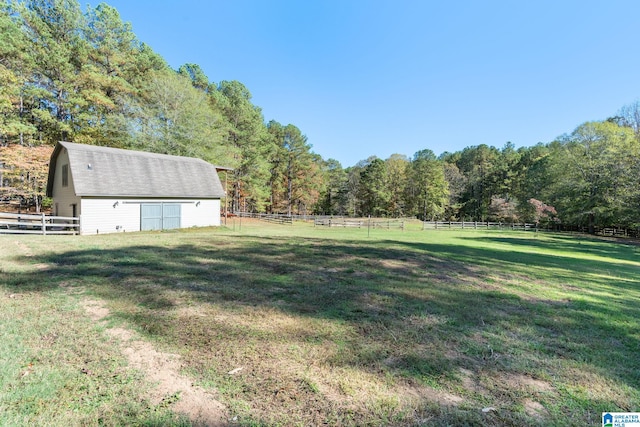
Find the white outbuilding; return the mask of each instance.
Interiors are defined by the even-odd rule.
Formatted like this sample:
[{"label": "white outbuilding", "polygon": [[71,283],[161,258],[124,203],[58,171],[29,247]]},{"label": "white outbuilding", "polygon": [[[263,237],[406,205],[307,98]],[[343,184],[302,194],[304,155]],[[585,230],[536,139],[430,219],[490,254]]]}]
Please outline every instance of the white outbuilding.
[{"label": "white outbuilding", "polygon": [[229,169],[217,167],[201,159],[64,142],[59,142],[52,153],[49,168],[47,195],[53,199],[53,216],[80,217],[80,234],[107,233],[212,226],[220,226],[221,200],[226,196],[217,171]]}]

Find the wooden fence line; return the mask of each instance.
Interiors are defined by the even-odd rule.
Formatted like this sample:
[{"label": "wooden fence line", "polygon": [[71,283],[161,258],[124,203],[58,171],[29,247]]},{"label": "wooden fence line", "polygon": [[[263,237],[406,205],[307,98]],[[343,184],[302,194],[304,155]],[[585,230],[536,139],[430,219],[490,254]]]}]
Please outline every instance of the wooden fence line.
[{"label": "wooden fence line", "polygon": [[371,227],[375,229],[399,229],[404,230],[405,226],[404,221],[400,220],[371,220]]},{"label": "wooden fence line", "polygon": [[80,230],[80,217],[75,217],[50,216],[43,214],[26,214],[4,213],[0,212],[0,234],[23,234],[62,235],[79,234]]},{"label": "wooden fence line", "polygon": [[423,230],[430,229],[483,229],[481,228],[490,229],[502,229],[525,230],[538,230],[538,226],[536,224],[522,223],[509,223],[481,221],[462,221],[458,222],[450,221],[423,221]]},{"label": "wooden fence line", "polygon": [[283,224],[293,224],[293,217],[291,216],[279,214],[249,213],[251,212],[237,212],[233,214],[239,217],[249,218],[253,218],[269,222]]},{"label": "wooden fence line", "polygon": [[[405,229],[406,224],[417,220],[410,218],[404,218],[387,220],[378,218],[356,218],[341,216],[317,215],[304,215],[262,214],[243,212],[237,212],[232,215],[243,217],[260,218],[272,222],[289,224],[295,221],[313,221],[316,226],[361,228],[365,227],[390,229],[395,228]],[[507,229],[525,231],[569,232],[588,233],[587,227],[581,226],[569,226],[552,222],[540,224],[481,221],[422,221],[422,230],[435,229]],[[595,235],[617,237],[640,238],[640,228],[634,229],[619,227],[594,227]],[[287,219],[276,219],[283,216]]]},{"label": "wooden fence line", "polygon": [[316,218],[314,221],[314,226],[342,227],[347,228],[361,228],[367,225],[366,220],[362,219],[332,218]]}]

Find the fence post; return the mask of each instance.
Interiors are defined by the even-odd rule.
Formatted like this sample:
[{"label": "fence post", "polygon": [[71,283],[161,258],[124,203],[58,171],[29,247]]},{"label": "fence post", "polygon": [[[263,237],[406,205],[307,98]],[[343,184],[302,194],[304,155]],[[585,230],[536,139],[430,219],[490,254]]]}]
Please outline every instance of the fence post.
[{"label": "fence post", "polygon": [[41,215],[42,233],[44,235],[46,235],[46,228],[45,215],[43,212]]}]

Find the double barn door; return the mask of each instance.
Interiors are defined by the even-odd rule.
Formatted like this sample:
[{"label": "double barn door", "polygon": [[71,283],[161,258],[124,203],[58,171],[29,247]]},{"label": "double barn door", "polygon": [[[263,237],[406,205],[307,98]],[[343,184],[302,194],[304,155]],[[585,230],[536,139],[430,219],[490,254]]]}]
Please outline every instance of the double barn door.
[{"label": "double barn door", "polygon": [[141,204],[141,230],[162,230],[180,228],[181,222],[181,205],[178,203],[150,203],[146,204]]}]

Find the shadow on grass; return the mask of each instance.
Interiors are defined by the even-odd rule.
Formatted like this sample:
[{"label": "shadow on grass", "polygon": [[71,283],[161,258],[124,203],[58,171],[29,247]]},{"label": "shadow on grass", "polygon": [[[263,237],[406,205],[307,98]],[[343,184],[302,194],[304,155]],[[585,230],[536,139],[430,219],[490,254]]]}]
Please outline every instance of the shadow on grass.
[{"label": "shadow on grass", "polygon": [[[585,245],[570,239],[540,240],[495,237],[467,237],[470,241],[490,246],[396,241],[338,241],[329,239],[239,238],[232,242],[217,242],[210,238],[189,236],[189,243],[166,247],[150,245],[124,246],[113,249],[72,250],[54,255],[38,255],[18,261],[47,264],[49,269],[27,274],[0,273],[0,285],[14,292],[56,290],[62,287],[84,286],[100,298],[142,307],[140,311],[115,313],[154,337],[181,346],[204,350],[221,349],[248,341],[336,341],[336,351],[324,362],[333,366],[347,366],[373,373],[387,373],[432,386],[456,382],[459,370],[514,372],[568,383],[561,372],[548,372],[559,363],[569,360],[580,366],[588,366],[637,390],[640,386],[640,363],[637,331],[640,315],[638,269],[636,265],[616,265],[616,279],[611,278],[612,263],[578,257]],[[245,325],[220,324],[213,319],[194,316],[189,324],[177,323],[172,315],[178,303],[177,295],[231,310],[270,308],[292,315],[347,324],[352,332],[339,336],[323,330],[292,333],[288,331],[258,332]],[[607,243],[603,249],[590,244],[587,252],[635,262],[633,249]],[[591,398],[581,411],[636,410],[619,403]],[[531,253],[532,248],[570,252],[571,256]],[[524,280],[536,284],[526,288],[515,283]],[[506,391],[497,389],[494,397],[500,398]],[[510,246],[494,248],[495,243]]]}]

